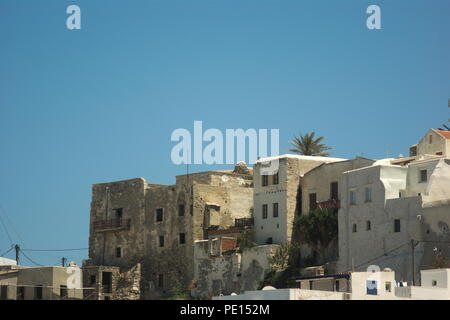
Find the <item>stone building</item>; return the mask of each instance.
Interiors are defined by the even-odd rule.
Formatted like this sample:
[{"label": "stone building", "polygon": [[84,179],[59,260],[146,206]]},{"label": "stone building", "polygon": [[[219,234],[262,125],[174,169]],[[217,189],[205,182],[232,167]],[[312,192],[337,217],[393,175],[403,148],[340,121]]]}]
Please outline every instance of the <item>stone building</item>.
[{"label": "stone building", "polygon": [[450,131],[438,130],[434,129],[430,129],[422,139],[416,144],[410,147],[410,156],[423,155],[437,155],[450,157]]},{"label": "stone building", "polygon": [[141,298],[154,298],[186,292],[194,277],[194,241],[206,239],[209,230],[222,229],[233,226],[236,219],[251,217],[253,208],[253,187],[251,170],[241,163],[232,170],[203,172],[177,176],[175,185],[164,185],[148,183],[142,178],[98,184],[93,185],[90,220],[89,257],[88,266],[116,266],[126,271],[141,262],[142,267]]},{"label": "stone building", "polygon": [[[296,214],[301,214],[301,189],[299,188],[303,177],[308,171],[324,163],[329,163],[347,160],[338,158],[311,156],[306,156],[286,154],[276,157],[264,158],[257,161],[253,167],[254,197],[255,241],[259,244],[279,244],[291,240],[293,222]],[[266,164],[275,161],[278,163],[278,172],[274,172],[270,175],[266,174],[264,169]]]}]

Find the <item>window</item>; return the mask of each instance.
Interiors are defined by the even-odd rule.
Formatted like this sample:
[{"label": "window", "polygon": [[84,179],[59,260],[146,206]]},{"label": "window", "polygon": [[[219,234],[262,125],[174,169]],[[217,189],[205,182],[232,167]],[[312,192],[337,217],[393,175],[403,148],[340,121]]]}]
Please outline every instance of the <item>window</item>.
[{"label": "window", "polygon": [[157,208],[156,211],[156,222],[162,222],[163,220],[163,208]]},{"label": "window", "polygon": [[391,292],[391,282],[385,282],[385,291],[387,292]]},{"label": "window", "polygon": [[39,285],[35,287],[35,300],[42,300],[43,296],[43,290],[42,285]]},{"label": "window", "polygon": [[273,203],[273,217],[278,217],[278,203]]},{"label": "window", "polygon": [[355,190],[351,190],[349,194],[349,204],[352,205],[356,205],[356,192]]},{"label": "window", "polygon": [[164,236],[159,236],[159,247],[164,247]]},{"label": "window", "polygon": [[432,286],[437,286],[437,281],[436,280],[432,280]]},{"label": "window", "polygon": [[268,205],[266,204],[265,203],[262,207],[262,219],[267,219],[268,215]]},{"label": "window", "polygon": [[317,198],[316,193],[313,193],[309,194],[309,206],[310,210],[315,210],[317,207]]},{"label": "window", "polygon": [[180,233],[179,236],[179,243],[181,244],[185,244],[186,242],[186,240],[185,233]]},{"label": "window", "polygon": [[365,202],[371,202],[372,200],[372,188],[370,187],[366,187],[365,190]]},{"label": "window", "polygon": [[17,300],[24,300],[25,298],[25,287],[17,287]]},{"label": "window", "polygon": [[6,285],[1,285],[0,288],[0,300],[7,300],[7,292],[8,286]]},{"label": "window", "polygon": [[366,222],[366,229],[367,231],[371,230],[371,221],[369,220],[367,221]]},{"label": "window", "polygon": [[267,237],[266,244],[273,244],[273,239],[274,238],[270,237],[268,239]]},{"label": "window", "polygon": [[61,285],[60,288],[60,298],[63,299],[67,298],[68,296],[67,286],[65,285]]},{"label": "window", "polygon": [[353,233],[356,233],[357,231],[357,225],[355,224],[354,223],[352,229]]},{"label": "window", "polygon": [[115,209],[114,210],[116,219],[117,219],[121,220],[123,217],[123,208],[117,208]]},{"label": "window", "polygon": [[278,185],[279,183],[279,174],[278,172],[271,177],[273,177],[272,180],[274,185]]},{"label": "window", "polygon": [[400,221],[399,219],[395,219],[394,222],[394,232],[398,233],[399,232],[401,231],[401,226]]},{"label": "window", "polygon": [[159,274],[158,277],[158,288],[163,288],[164,286],[164,276],[163,274]]},{"label": "window", "polygon": [[103,293],[111,293],[112,291],[112,272],[102,272],[102,283]]},{"label": "window", "polygon": [[419,182],[427,182],[427,170],[420,170],[419,177]]},{"label": "window", "polygon": [[262,175],[262,184],[263,188],[264,186],[268,186],[268,175]]},{"label": "window", "polygon": [[122,256],[122,248],[120,247],[116,247],[116,258],[121,258]]},{"label": "window", "polygon": [[91,275],[90,278],[90,284],[92,285],[96,284],[96,275]]},{"label": "window", "polygon": [[332,182],[330,185],[330,199],[334,200],[338,200],[338,182]]},{"label": "window", "polygon": [[335,291],[338,292],[339,292],[340,288],[340,284],[339,280],[336,280],[335,283]]},{"label": "window", "polygon": [[184,204],[180,204],[178,207],[178,216],[184,216],[185,212],[185,206]]},{"label": "window", "polygon": [[377,281],[375,280],[367,280],[366,284],[367,288],[367,295],[377,295]]}]

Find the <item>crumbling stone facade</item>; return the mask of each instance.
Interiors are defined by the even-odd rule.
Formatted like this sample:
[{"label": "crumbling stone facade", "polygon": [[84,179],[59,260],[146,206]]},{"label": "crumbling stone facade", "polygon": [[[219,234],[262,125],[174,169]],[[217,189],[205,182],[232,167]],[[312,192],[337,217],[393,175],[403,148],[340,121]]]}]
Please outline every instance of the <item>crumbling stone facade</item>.
[{"label": "crumbling stone facade", "polygon": [[177,176],[175,185],[150,184],[141,178],[93,185],[90,222],[89,257],[90,265],[115,266],[123,270],[128,270],[139,263],[142,265],[140,292],[141,298],[149,299],[174,295],[188,291],[194,276],[194,240],[205,240],[208,230],[228,228],[234,225],[235,219],[251,217],[253,204],[253,190],[252,173],[250,169],[244,170],[241,165],[234,171],[213,171]]}]

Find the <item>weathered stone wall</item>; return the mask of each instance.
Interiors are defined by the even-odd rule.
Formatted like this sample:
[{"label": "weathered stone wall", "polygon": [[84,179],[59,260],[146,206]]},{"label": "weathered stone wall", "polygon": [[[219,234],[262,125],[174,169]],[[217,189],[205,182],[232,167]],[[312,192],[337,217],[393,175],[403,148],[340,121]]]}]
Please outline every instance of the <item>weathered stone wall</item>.
[{"label": "weathered stone wall", "polygon": [[208,241],[197,241],[194,248],[195,260],[195,275],[194,279],[195,287],[191,290],[191,294],[195,297],[202,298],[210,298],[221,294],[228,295],[232,293],[240,293],[246,290],[256,290],[267,274],[270,270],[269,258],[278,246],[276,245],[266,245],[245,249],[242,254],[236,252],[219,256],[211,256],[209,253],[209,246]]},{"label": "weathered stone wall", "polygon": [[[91,208],[90,252],[91,264],[117,266],[123,270],[131,268],[138,263],[142,264],[141,298],[163,297],[185,292],[191,283],[194,275],[194,256],[193,241],[204,239],[211,215],[215,216],[214,227],[220,229],[232,226],[236,218],[250,217],[252,213],[252,177],[247,174],[240,174],[229,171],[220,171],[216,172],[206,172],[177,176],[175,185],[148,184],[143,178],[94,185]],[[130,228],[100,232],[94,230],[94,222],[114,218],[114,208],[123,208],[123,219],[131,219]],[[156,212],[161,207],[163,211],[163,221],[157,221]],[[118,247],[122,248],[123,257],[116,257],[116,251]],[[179,205],[184,205],[184,215],[179,216]],[[160,247],[160,237],[164,238],[164,245]],[[180,240],[184,237],[184,243]]]}]

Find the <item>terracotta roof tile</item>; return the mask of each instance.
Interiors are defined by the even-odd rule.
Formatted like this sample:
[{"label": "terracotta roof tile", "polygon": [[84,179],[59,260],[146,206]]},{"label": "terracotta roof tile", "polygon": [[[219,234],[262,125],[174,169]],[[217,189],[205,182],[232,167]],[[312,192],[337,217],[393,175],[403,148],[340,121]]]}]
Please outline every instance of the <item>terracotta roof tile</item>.
[{"label": "terracotta roof tile", "polygon": [[446,139],[450,139],[450,131],[438,130],[434,130],[441,135]]}]

